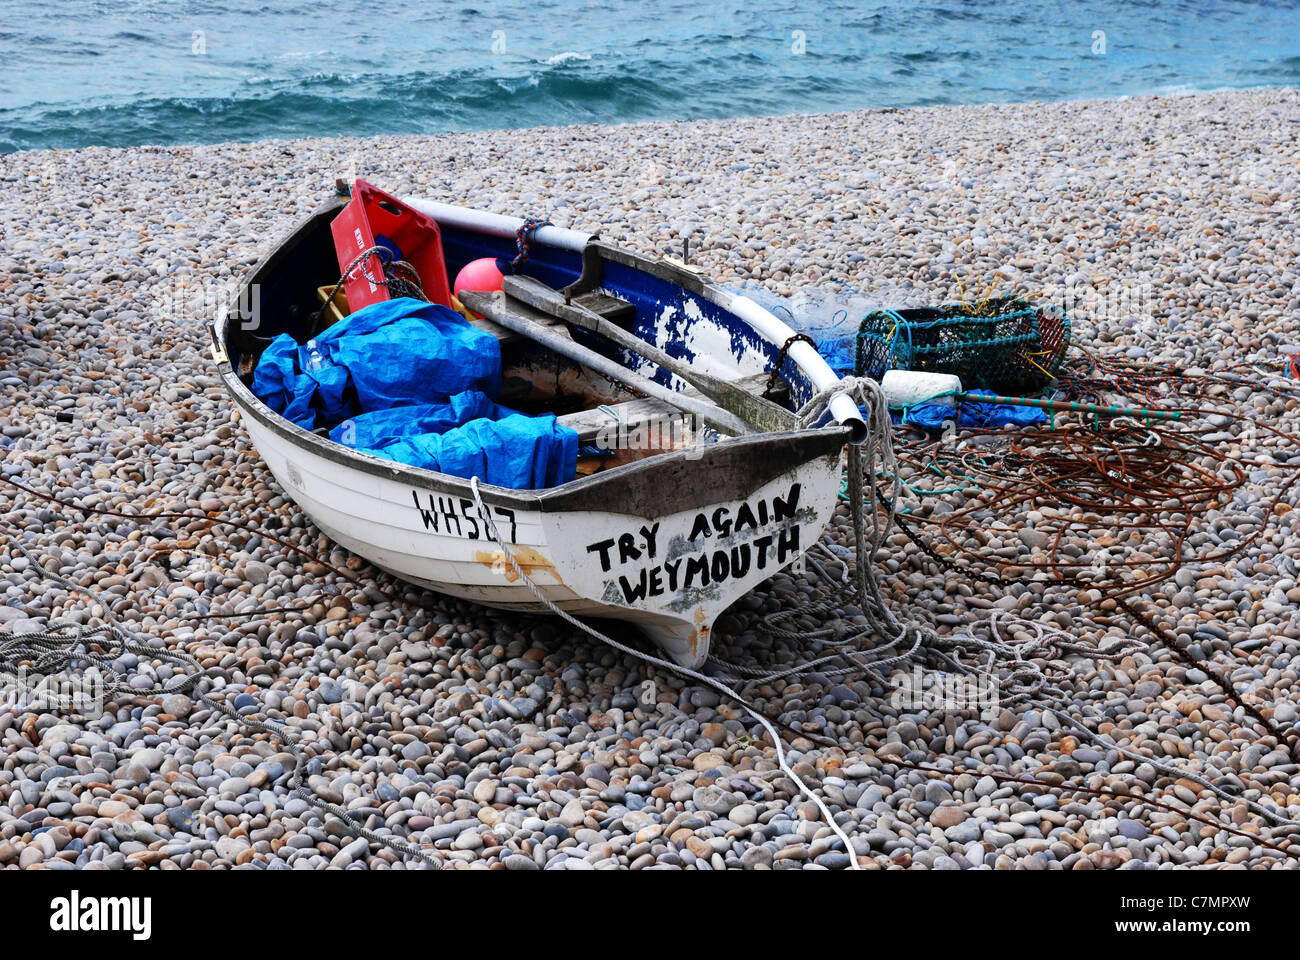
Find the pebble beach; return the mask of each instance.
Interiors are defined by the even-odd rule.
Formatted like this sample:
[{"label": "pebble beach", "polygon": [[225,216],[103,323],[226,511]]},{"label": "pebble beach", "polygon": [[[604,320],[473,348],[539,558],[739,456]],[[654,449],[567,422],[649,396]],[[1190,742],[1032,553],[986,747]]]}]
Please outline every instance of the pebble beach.
[{"label": "pebble beach", "polygon": [[[1097,736],[1085,737],[1031,702],[981,712],[897,706],[873,677],[809,674],[744,688],[755,704],[782,721],[790,764],[823,798],[856,847],[850,852],[781,769],[755,719],[714,691],[625,657],[552,619],[503,613],[409,589],[332,544],[280,490],[250,443],[213,367],[201,318],[285,233],[333,193],[336,178],[363,177],[386,190],[591,230],[641,251],[680,255],[683,237],[708,276],[796,299],[813,289],[854,292],[888,305],[948,302],[977,284],[1018,291],[1099,291],[1099,309],[1074,308],[1074,338],[1092,352],[1186,370],[1274,357],[1300,340],[1300,90],[1281,90],[414,136],[0,154],[0,474],[59,502],[0,483],[1,530],[62,576],[96,591],[130,629],[191,653],[205,667],[203,689],[242,714],[282,726],[304,752],[304,785],[373,830],[422,847],[449,869],[832,869],[946,869],[1298,868],[1300,770],[1285,744],[1149,636],[1115,663],[1071,655],[1062,688]],[[292,757],[270,736],[241,728],[187,695],[122,698],[93,720],[0,707],[0,869],[419,869],[422,865],[357,837],[289,790]],[[1237,556],[1191,567],[1151,592],[1162,616],[1281,730],[1298,723],[1300,532],[1289,505]],[[997,609],[1050,620],[1085,642],[1142,631],[1119,615],[1098,627],[1077,601],[1029,579],[1005,589],[939,569],[901,535],[877,566],[895,607],[948,633]],[[761,619],[824,598],[825,579],[779,574],[717,623],[719,652],[731,661],[774,669],[817,649],[758,631]],[[0,636],[103,621],[95,600],[52,582],[16,551],[0,546]],[[1300,400],[1242,394],[1241,408],[1294,435],[1300,428]],[[1228,543],[1259,524],[1251,493],[1207,535]],[[120,665],[139,691],[168,680],[167,668],[125,657]],[[1116,289],[1156,321],[1104,307]],[[1277,472],[1300,465],[1300,450],[1277,448]],[[1006,542],[1027,555],[1037,546],[1032,532]],[[841,506],[833,535],[846,543],[848,510]],[[1032,789],[1006,781],[1021,775],[1056,786]]]}]

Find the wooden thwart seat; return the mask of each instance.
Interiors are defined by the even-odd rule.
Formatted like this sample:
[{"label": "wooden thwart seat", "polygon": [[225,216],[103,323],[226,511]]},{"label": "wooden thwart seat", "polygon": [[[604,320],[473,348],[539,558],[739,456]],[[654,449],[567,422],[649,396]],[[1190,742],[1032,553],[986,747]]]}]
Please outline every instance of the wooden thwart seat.
[{"label": "wooden thwart seat", "polygon": [[[661,425],[671,421],[688,419],[689,415],[666,401],[653,398],[644,398],[558,416],[557,422],[574,430],[579,434],[579,444],[592,444],[600,434],[618,430],[621,423],[630,432],[652,423]],[[766,388],[768,377],[764,373],[737,380],[736,385],[748,392],[758,395]],[[778,377],[772,395],[773,400],[782,401],[788,393],[788,384]],[[688,388],[680,392],[686,395],[701,396],[695,389]]]}]

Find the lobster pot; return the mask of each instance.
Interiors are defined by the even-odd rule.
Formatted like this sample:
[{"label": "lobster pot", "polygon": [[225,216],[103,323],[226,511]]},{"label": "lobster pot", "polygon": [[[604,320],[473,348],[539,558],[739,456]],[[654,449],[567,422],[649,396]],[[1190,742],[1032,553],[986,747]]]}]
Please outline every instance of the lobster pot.
[{"label": "lobster pot", "polygon": [[957,376],[967,389],[984,389],[1007,395],[1021,395],[1040,392],[1055,379],[1069,342],[1069,320],[1063,313],[1034,307],[1021,297],[1003,297],[971,305],[950,304],[935,308],[875,311],[862,319],[856,339],[855,373],[880,380],[887,370],[897,369]]}]

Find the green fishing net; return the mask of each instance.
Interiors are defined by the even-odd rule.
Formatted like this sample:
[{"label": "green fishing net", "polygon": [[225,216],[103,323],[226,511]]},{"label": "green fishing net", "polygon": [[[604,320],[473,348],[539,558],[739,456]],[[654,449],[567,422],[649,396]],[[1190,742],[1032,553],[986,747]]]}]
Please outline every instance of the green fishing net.
[{"label": "green fishing net", "polygon": [[1037,308],[1021,297],[1006,296],[970,304],[948,304],[941,307],[875,311],[863,318],[856,337],[855,373],[879,380],[889,368],[958,375],[965,389],[983,389],[1006,395],[1023,395],[1039,392],[1055,379],[1069,343],[1069,319],[1057,310]]}]

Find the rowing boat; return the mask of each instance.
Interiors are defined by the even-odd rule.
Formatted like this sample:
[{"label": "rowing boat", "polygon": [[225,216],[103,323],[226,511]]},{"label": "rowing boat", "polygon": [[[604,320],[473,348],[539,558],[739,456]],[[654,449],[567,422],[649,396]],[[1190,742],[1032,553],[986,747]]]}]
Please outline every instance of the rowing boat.
[{"label": "rowing boat", "polygon": [[[509,489],[406,465],[342,445],[292,423],[265,405],[250,389],[252,370],[271,337],[286,333],[305,343],[324,294],[340,277],[330,226],[344,202],[341,198],[312,213],[256,266],[233,301],[219,310],[210,328],[214,360],[254,445],[285,493],[335,542],[403,580],[496,608],[618,619],[635,623],[677,663],[697,667],[707,658],[714,620],[740,597],[801,557],[826,529],[840,489],[842,449],[867,430],[851,398],[833,394],[821,422],[805,426],[791,412],[840,382],[813,346],[755,302],[712,283],[684,260],[646,256],[587,233],[546,225],[532,231],[528,260],[500,293],[464,297],[477,325],[498,336],[502,363],[502,402],[522,411],[551,412],[579,433],[581,446],[576,479],[542,490]],[[403,202],[438,223],[448,276],[478,258],[513,256],[522,220],[409,197]]]}]

